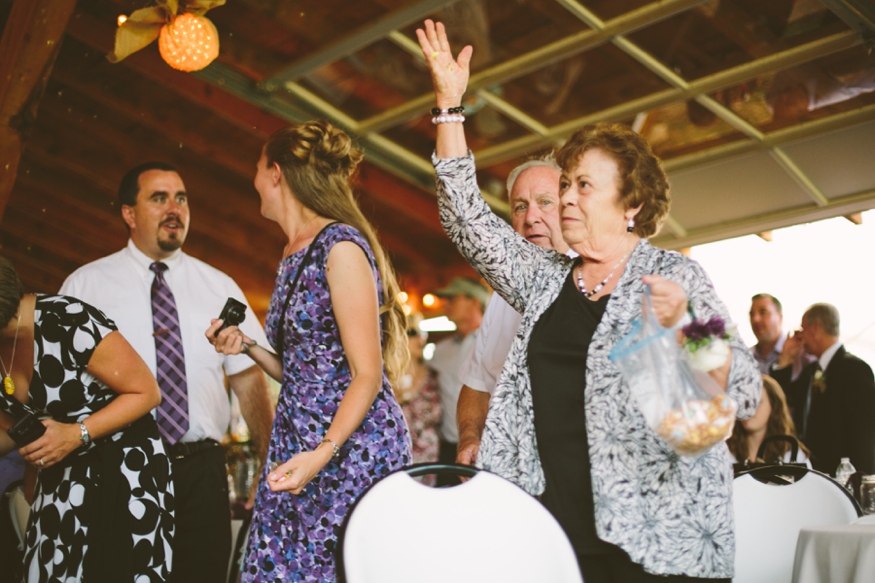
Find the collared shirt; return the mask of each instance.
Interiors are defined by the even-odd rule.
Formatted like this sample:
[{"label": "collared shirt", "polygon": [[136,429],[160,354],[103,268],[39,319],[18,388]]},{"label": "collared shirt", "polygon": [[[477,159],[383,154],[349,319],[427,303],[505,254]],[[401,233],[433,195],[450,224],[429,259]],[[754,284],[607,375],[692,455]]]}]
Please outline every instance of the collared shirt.
[{"label": "collared shirt", "polygon": [[842,345],[841,341],[837,341],[824,351],[821,355],[818,360],[822,371],[826,371],[829,364],[836,353]]},{"label": "collared shirt", "polygon": [[441,401],[441,416],[440,435],[443,440],[452,443],[458,443],[458,431],[456,417],[457,403],[463,382],[461,376],[462,368],[474,350],[479,331],[475,331],[464,337],[457,335],[445,339],[437,343],[432,359],[426,364],[436,372]]},{"label": "collared shirt", "polygon": [[[268,346],[262,327],[237,284],[226,274],[178,250],[163,262],[169,267],[163,276],[173,293],[179,316],[189,398],[190,427],[180,441],[187,442],[209,438],[221,441],[230,423],[230,403],[223,376],[239,373],[253,366],[254,362],[246,355],[225,356],[217,352],[204,335],[213,318],[217,318],[229,296],[247,304],[245,321],[239,326],[245,334],[263,346]],[[154,261],[143,253],[130,241],[125,249],[83,266],[70,275],[62,286],[60,293],[78,298],[98,308],[114,321],[122,334],[155,374],[156,370],[156,352],[153,334],[151,299],[151,286],[155,275],[149,268]]]},{"label": "collared shirt", "polygon": [[[483,317],[474,351],[463,367],[461,375],[463,384],[479,392],[487,392],[493,396],[499,375],[504,365],[520,323],[522,316],[497,294],[492,295]],[[573,258],[579,255],[570,248],[565,255]]]}]

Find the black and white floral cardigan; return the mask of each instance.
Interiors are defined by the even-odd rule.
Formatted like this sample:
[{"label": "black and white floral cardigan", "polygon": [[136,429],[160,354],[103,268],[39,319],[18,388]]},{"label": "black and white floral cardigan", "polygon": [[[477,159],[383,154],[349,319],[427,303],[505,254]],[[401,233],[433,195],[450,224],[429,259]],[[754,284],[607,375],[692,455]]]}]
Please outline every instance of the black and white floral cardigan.
[{"label": "black and white floral cardigan", "polygon": [[[728,321],[728,314],[700,265],[678,253],[656,249],[642,240],[630,257],[592,339],[587,358],[585,407],[598,537],[619,546],[650,573],[716,578],[732,578],[734,561],[734,520],[731,502],[733,472],[728,450],[722,442],[697,459],[678,457],[646,424],[618,370],[608,358],[610,349],[629,332],[641,309],[642,275],[659,274],[682,285],[698,316],[707,319],[716,314]],[[462,158],[434,159],[440,215],[445,231],[469,262],[508,303],[524,315],[492,399],[478,456],[478,465],[518,484],[533,495],[540,495],[546,486],[536,444],[526,346],[535,323],[556,298],[574,260],[526,242],[488,208],[477,186],[473,155]],[[737,339],[732,342],[732,362],[727,393],[739,406],[738,416],[745,419],[754,413],[760,396],[761,378],[750,351]]]}]

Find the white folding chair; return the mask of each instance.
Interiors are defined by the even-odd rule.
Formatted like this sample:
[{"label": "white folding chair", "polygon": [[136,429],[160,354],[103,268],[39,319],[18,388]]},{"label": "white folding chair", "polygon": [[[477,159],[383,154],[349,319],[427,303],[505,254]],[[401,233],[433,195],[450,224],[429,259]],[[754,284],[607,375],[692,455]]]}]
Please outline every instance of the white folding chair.
[{"label": "white folding chair", "polygon": [[[555,583],[582,583],[577,561],[567,536],[553,517],[537,500],[512,483],[491,473],[462,466],[419,465],[389,475],[372,486],[359,500],[348,516],[340,534],[338,568],[347,583],[447,583],[498,581],[505,583],[544,581]],[[468,482],[448,488],[432,488],[419,483],[411,477],[429,473],[452,473],[474,476]]]},{"label": "white folding chair", "polygon": [[[796,545],[800,529],[811,526],[848,524],[862,514],[859,506],[849,492],[829,477],[810,469],[777,464],[757,468],[742,473],[733,480],[733,502],[735,514],[736,552],[734,582],[739,583],[791,583]],[[790,482],[783,484],[766,482]]]}]

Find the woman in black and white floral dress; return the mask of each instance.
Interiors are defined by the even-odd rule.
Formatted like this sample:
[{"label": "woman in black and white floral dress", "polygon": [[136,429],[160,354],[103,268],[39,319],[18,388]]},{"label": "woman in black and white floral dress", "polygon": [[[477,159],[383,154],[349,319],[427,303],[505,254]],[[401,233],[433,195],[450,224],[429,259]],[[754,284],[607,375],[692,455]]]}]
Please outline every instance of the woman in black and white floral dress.
[{"label": "woman in black and white floral dress", "polygon": [[[437,141],[434,158],[440,214],[445,231],[473,267],[523,317],[491,401],[476,464],[509,479],[540,498],[569,536],[586,583],[657,583],[729,580],[734,571],[734,532],[731,493],[732,474],[727,447],[720,442],[698,458],[680,457],[648,426],[619,371],[607,355],[632,329],[646,285],[650,288],[655,315],[666,328],[679,323],[689,303],[704,321],[716,315],[728,321],[728,314],[702,267],[680,254],[655,248],[648,243],[668,214],[670,201],[667,178],[646,141],[625,125],[602,123],[586,126],[574,133],[556,155],[563,174],[558,187],[562,237],[580,257],[576,260],[528,243],[488,208],[477,185],[474,158],[467,147],[459,107],[467,85],[472,49],[466,46],[454,60],[443,26],[426,20],[426,27],[416,31],[435,86]],[[760,394],[760,376],[750,353],[740,340],[734,339],[725,363],[709,373],[737,404],[740,419],[753,415]]]},{"label": "woman in black and white floral dress", "polygon": [[[23,295],[21,285],[10,263],[0,256],[0,352],[6,389],[0,395],[0,427],[6,429],[26,412],[41,417],[46,433],[18,450],[26,460],[40,470],[27,529],[24,574],[29,583],[53,581],[84,581],[154,582],[167,580],[172,561],[170,544],[173,533],[173,491],[169,464],[154,420],[149,413],[160,401],[159,389],[147,366],[118,332],[113,322],[93,307],[69,296]],[[0,432],[0,454],[17,447],[4,430]]]}]

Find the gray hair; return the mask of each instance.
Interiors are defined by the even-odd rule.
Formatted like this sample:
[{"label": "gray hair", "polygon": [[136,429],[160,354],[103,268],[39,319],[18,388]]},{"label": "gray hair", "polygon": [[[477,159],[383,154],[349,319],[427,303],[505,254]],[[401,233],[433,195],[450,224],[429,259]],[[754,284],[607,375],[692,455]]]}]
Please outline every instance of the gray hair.
[{"label": "gray hair", "polygon": [[820,325],[826,334],[837,338],[840,334],[840,319],[838,309],[829,303],[816,303],[809,307],[805,312],[802,319],[807,322]]},{"label": "gray hair", "polygon": [[515,167],[509,174],[507,178],[507,196],[510,198],[513,186],[521,173],[530,168],[543,166],[553,169],[561,173],[561,169],[557,163],[555,157],[555,151],[552,150],[541,157],[529,160]]}]

